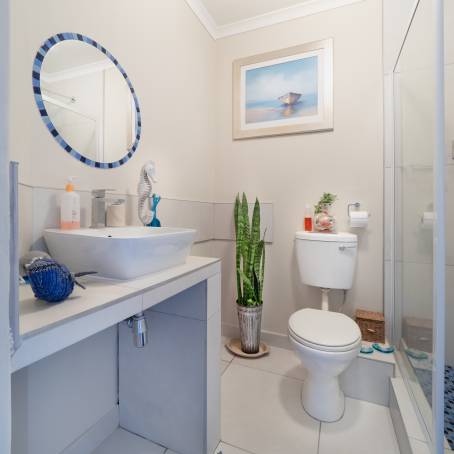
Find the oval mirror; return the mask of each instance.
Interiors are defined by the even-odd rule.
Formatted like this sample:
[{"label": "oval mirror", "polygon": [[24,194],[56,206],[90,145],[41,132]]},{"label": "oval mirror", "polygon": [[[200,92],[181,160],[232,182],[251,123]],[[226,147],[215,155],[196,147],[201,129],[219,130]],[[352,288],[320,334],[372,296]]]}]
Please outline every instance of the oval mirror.
[{"label": "oval mirror", "polygon": [[37,53],[33,68],[33,87],[36,103],[42,118],[50,133],[65,151],[80,161],[92,167],[103,168],[115,168],[127,162],[137,149],[141,131],[141,119],[138,100],[131,82],[124,70],[112,54],[97,42],[83,35],[74,33],[60,33],[46,40]]}]

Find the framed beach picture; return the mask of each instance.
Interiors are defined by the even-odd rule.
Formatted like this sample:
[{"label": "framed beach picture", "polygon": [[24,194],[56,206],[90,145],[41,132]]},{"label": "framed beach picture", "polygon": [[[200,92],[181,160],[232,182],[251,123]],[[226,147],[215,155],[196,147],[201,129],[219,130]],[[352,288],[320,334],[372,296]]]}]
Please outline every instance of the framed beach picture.
[{"label": "framed beach picture", "polygon": [[238,139],[276,135],[333,130],[333,39],[327,39],[285,49],[236,60],[233,65],[233,138]]}]

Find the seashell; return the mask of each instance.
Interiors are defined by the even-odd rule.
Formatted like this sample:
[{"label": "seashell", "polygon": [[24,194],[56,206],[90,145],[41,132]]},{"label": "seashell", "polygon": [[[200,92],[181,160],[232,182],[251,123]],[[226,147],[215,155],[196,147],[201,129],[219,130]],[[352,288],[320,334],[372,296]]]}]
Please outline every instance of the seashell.
[{"label": "seashell", "polygon": [[36,298],[52,303],[57,303],[63,301],[72,293],[76,282],[74,277],[65,265],[60,264],[54,260],[49,258],[40,258],[35,260],[28,266],[27,271],[32,289]]}]

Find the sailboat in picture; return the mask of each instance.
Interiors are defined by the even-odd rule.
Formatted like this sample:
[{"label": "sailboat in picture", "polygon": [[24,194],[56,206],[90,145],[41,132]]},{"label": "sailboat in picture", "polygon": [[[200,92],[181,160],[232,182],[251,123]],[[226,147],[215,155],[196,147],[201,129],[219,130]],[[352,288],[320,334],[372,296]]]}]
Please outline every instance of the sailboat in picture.
[{"label": "sailboat in picture", "polygon": [[296,104],[300,99],[302,95],[302,94],[299,93],[289,92],[279,97],[278,99],[282,104],[290,106]]}]

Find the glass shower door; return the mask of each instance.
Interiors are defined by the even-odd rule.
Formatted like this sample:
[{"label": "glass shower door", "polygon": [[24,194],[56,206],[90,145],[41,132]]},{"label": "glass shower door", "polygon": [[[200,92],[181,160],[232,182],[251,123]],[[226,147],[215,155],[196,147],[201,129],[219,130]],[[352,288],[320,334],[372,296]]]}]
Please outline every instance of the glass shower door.
[{"label": "glass shower door", "polygon": [[[445,279],[444,192],[445,170],[444,139],[443,57],[442,32],[443,28],[440,24],[442,0],[419,0],[394,72],[395,126],[395,160],[394,164],[395,184],[395,248],[394,252],[395,274],[395,327],[397,332],[398,354],[402,371],[417,410],[425,427],[434,452],[442,452],[443,426],[448,427],[445,422],[447,406],[443,408],[443,381],[445,377],[444,335]],[[454,436],[451,444],[454,449]]]}]

